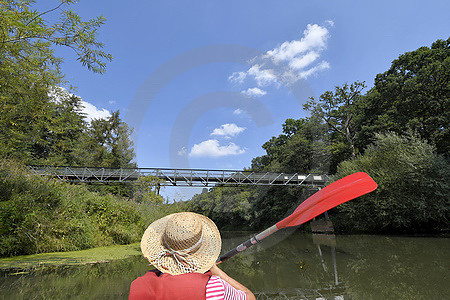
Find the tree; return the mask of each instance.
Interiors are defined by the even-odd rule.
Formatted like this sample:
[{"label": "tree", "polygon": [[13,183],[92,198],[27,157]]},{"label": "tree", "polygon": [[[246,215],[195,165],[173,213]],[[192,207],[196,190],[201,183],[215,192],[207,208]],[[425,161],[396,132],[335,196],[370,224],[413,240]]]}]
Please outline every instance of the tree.
[{"label": "tree", "polygon": [[344,231],[375,232],[394,233],[429,232],[448,229],[450,198],[450,187],[448,180],[450,173],[450,163],[435,152],[435,148],[414,134],[400,135],[393,133],[377,134],[375,143],[369,146],[364,154],[352,160],[345,161],[340,164],[336,178],[340,178],[358,171],[367,172],[378,184],[378,190],[342,205],[337,208],[339,213],[334,220],[337,228]]},{"label": "tree", "polygon": [[450,38],[445,41],[440,39],[433,43],[431,47],[422,47],[414,51],[404,53],[393,61],[389,70],[376,76],[374,87],[369,91],[362,104],[361,109],[360,127],[361,131],[358,137],[358,147],[363,148],[372,143],[375,132],[385,132],[390,131],[401,134],[409,129],[415,131],[425,140],[436,145],[437,152],[450,158],[450,92]]},{"label": "tree", "polygon": [[82,112],[82,106],[81,99],[73,94],[69,94],[64,88],[53,88],[50,92],[50,101],[48,107],[49,111],[46,114],[46,122],[42,123],[39,129],[39,141],[35,141],[32,146],[33,162],[39,164],[62,165],[77,165],[76,150],[79,146],[79,142],[86,133],[87,125]]},{"label": "tree", "polygon": [[[92,71],[102,73],[105,69],[105,61],[111,60],[111,55],[101,51],[103,45],[96,40],[96,30],[104,23],[104,18],[100,17],[89,21],[83,21],[76,13],[65,9],[76,1],[64,0],[56,7],[44,12],[38,12],[32,8],[33,1],[21,0],[0,0],[0,133],[0,156],[21,159],[27,163],[41,163],[49,160],[54,161],[58,155],[65,153],[61,159],[68,162],[73,161],[69,154],[71,146],[69,140],[78,136],[79,130],[83,125],[75,109],[79,104],[75,98],[57,104],[50,96],[48,92],[63,84],[63,76],[60,71],[61,59],[55,56],[51,46],[65,46],[74,50],[80,62]],[[60,11],[60,20],[55,23],[50,23],[43,18],[54,11]],[[74,121],[69,126],[65,121]],[[81,127],[74,131],[74,126]]]},{"label": "tree", "polygon": [[357,112],[356,104],[361,96],[361,91],[366,87],[364,82],[355,82],[349,85],[345,84],[342,86],[336,86],[334,92],[330,91],[327,91],[320,96],[317,101],[314,97],[310,97],[310,100],[304,105],[304,109],[311,112],[312,115],[322,120],[329,126],[330,134],[341,136],[345,141],[350,150],[352,158],[356,156],[355,139],[356,135],[355,120]]},{"label": "tree", "polygon": [[255,220],[254,204],[261,195],[263,190],[267,190],[267,188],[257,189],[246,186],[217,186],[212,188],[209,192],[196,195],[188,202],[188,210],[209,216],[222,230],[251,229]]},{"label": "tree", "polygon": [[54,109],[51,123],[55,128],[51,128],[52,138],[52,153],[48,159],[48,163],[55,164],[77,165],[76,149],[80,147],[79,142],[86,133],[88,124],[87,123],[82,112],[82,105],[81,98],[72,94],[64,93],[59,99],[54,101],[55,108]]},{"label": "tree", "polygon": [[141,203],[144,202],[151,205],[159,205],[163,203],[163,199],[160,195],[160,188],[165,185],[165,180],[149,175],[147,176],[141,176],[136,183],[132,185],[133,193],[132,197],[135,202]]},{"label": "tree", "polygon": [[267,171],[293,173],[317,171],[321,172],[326,171],[328,158],[326,144],[326,139],[324,138],[325,128],[317,119],[313,118],[295,120],[293,119],[287,119],[283,125],[283,133],[277,137],[273,137],[261,147],[266,151],[266,155],[252,159],[252,169],[258,171]]},{"label": "tree", "polygon": [[[52,55],[54,53],[48,47],[52,45],[69,47],[75,52],[79,61],[90,70],[100,73],[104,73],[106,65],[105,61],[111,61],[112,55],[102,51],[103,44],[96,39],[96,34],[99,27],[105,22],[105,18],[101,16],[87,21],[82,21],[78,14],[71,10],[63,9],[77,1],[73,0],[62,0],[58,6],[43,12],[38,12],[32,8],[33,0],[2,0],[0,3],[0,14],[2,22],[0,34],[0,50],[5,58],[13,61],[18,58],[27,60],[26,52],[32,47],[31,51],[39,56],[41,64],[52,64],[57,66],[60,60]],[[43,17],[55,11],[60,11],[60,20],[50,25]]]},{"label": "tree", "polygon": [[132,142],[129,137],[132,131],[125,122],[121,121],[119,111],[115,111],[108,119],[93,119],[86,134],[80,144],[80,148],[77,155],[80,163],[84,162],[84,165],[91,166],[117,168],[121,167],[124,168],[129,167],[133,168],[137,166],[133,161],[135,156]]}]

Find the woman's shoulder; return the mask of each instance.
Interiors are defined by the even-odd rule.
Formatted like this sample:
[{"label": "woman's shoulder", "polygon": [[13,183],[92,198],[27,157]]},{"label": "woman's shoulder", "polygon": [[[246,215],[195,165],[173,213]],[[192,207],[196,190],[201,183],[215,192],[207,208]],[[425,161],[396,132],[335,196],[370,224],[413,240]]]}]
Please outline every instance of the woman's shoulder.
[{"label": "woman's shoulder", "polygon": [[226,300],[230,299],[243,300],[247,299],[245,292],[238,290],[222,279],[218,276],[214,275],[210,277],[210,278],[206,286],[206,300]]},{"label": "woman's shoulder", "polygon": [[206,299],[209,300],[211,299],[218,300],[224,299],[225,294],[225,290],[224,281],[218,276],[212,275],[207,283],[206,288]]}]

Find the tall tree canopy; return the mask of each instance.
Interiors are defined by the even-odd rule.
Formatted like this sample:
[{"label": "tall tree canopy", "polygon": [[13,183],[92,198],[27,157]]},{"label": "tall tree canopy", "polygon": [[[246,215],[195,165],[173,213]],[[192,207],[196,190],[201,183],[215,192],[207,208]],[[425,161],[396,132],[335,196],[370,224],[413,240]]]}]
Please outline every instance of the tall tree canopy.
[{"label": "tall tree canopy", "polygon": [[264,156],[257,157],[252,160],[252,169],[256,171],[266,171],[292,173],[303,172],[307,173],[312,171],[321,172],[327,172],[329,159],[326,139],[323,138],[327,127],[316,118],[306,118],[298,120],[287,119],[282,126],[282,133],[277,137],[273,137],[261,146],[266,152]]},{"label": "tall tree canopy", "polygon": [[[65,83],[60,68],[62,59],[55,56],[53,46],[67,47],[73,50],[78,60],[91,71],[101,73],[105,72],[106,62],[112,59],[111,55],[101,50],[104,45],[96,39],[97,30],[106,20],[102,17],[84,21],[73,11],[67,8],[77,1],[63,0],[55,7],[41,13],[33,8],[34,1],[20,0],[0,0],[0,156],[19,159],[28,164],[82,165],[116,167],[124,167],[133,166],[134,151],[129,136],[131,131],[115,111],[109,119],[93,120],[89,125],[84,118],[81,99],[62,88]],[[52,23],[44,18],[57,13],[59,20]]]},{"label": "tall tree canopy", "polygon": [[312,115],[326,123],[328,127],[329,133],[335,137],[335,139],[341,139],[350,149],[351,156],[354,158],[356,155],[355,141],[356,133],[356,128],[355,128],[357,112],[357,103],[360,99],[362,90],[367,86],[362,82],[355,82],[350,84],[345,84],[341,86],[336,86],[334,92],[330,91],[326,91],[317,100],[313,97],[304,105],[304,109],[311,112]]},{"label": "tall tree canopy", "polygon": [[394,61],[389,70],[376,76],[374,86],[368,93],[361,109],[360,127],[361,131],[358,138],[358,144],[359,148],[365,148],[373,141],[374,133],[391,131],[402,134],[407,128],[419,133],[421,137],[436,145],[437,152],[450,157],[450,38],[445,41],[440,39],[433,43],[431,47],[422,47],[414,51],[407,52]]},{"label": "tall tree canopy", "polygon": [[133,144],[129,137],[131,133],[131,131],[126,123],[121,120],[118,110],[109,117],[105,119],[96,119],[91,122],[89,129],[83,137],[80,144],[84,145],[80,149],[80,161],[82,161],[84,165],[102,167],[118,168],[119,167],[135,167],[136,165],[132,161],[135,156],[133,148]]}]

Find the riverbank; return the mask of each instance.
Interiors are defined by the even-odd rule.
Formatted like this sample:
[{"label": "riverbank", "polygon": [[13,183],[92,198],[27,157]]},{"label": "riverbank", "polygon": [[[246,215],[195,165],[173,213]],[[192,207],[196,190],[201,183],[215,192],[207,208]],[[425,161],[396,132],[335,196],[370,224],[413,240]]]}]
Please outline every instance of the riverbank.
[{"label": "riverbank", "polygon": [[0,257],[6,257],[44,253],[73,251],[139,242],[147,226],[154,221],[168,214],[182,210],[182,204],[164,204],[162,198],[150,191],[140,198],[131,198],[123,197],[102,191],[95,192],[90,190],[87,185],[76,185],[49,178],[34,175],[21,163],[0,158]]},{"label": "riverbank", "polygon": [[0,258],[0,271],[13,272],[25,272],[33,270],[41,269],[64,266],[104,263],[142,255],[139,242],[127,245],[119,245],[94,248],[85,250],[65,252],[56,252],[19,256],[4,258]]}]

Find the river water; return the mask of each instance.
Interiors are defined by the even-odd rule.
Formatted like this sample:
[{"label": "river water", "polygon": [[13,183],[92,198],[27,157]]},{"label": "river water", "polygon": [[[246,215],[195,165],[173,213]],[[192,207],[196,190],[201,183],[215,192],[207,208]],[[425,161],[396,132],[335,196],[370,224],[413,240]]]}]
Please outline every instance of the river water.
[{"label": "river water", "polygon": [[[286,230],[267,238],[263,242],[224,262],[221,266],[228,274],[248,287],[256,294],[258,299],[429,299],[450,299],[450,239],[443,237],[406,237],[358,235],[313,235]],[[127,299],[130,282],[148,270],[148,263],[140,257],[132,257],[124,260],[81,266],[61,267],[21,274],[3,273],[0,279],[0,299]],[[247,232],[225,232],[223,236],[223,253],[252,236]]]}]

